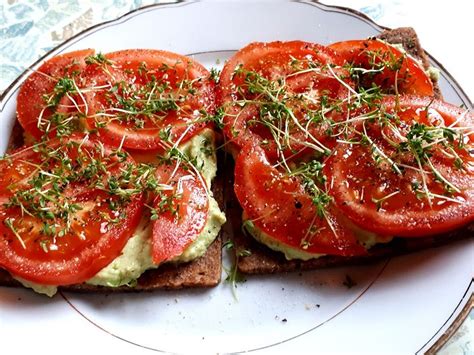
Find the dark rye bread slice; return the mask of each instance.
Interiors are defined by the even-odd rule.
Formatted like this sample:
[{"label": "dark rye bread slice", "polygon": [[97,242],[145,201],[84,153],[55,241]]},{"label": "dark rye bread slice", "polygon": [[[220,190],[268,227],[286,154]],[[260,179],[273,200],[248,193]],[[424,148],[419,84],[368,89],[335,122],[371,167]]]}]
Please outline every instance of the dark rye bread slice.
[{"label": "dark rye bread slice", "polygon": [[[190,262],[182,264],[165,264],[156,269],[146,271],[137,281],[135,286],[108,287],[83,284],[72,285],[60,287],[61,290],[86,293],[138,292],[162,289],[199,288],[212,287],[218,285],[221,279],[222,237],[222,228],[216,240],[210,246],[204,255],[200,258]],[[224,187],[222,174],[218,174],[213,183],[212,191],[221,211],[224,207]],[[9,143],[8,152],[21,146],[23,143],[23,131],[21,126],[16,122],[13,129]],[[0,286],[18,287],[22,285],[12,277],[7,271],[0,269]],[[223,170],[221,165],[218,170]]]},{"label": "dark rye bread slice", "polygon": [[[233,237],[236,255],[243,255],[238,258],[238,268],[240,272],[248,274],[264,274],[316,269],[335,266],[353,265],[374,262],[383,258],[405,254],[443,245],[462,239],[474,237],[474,224],[446,234],[422,238],[403,239],[399,237],[386,244],[381,244],[371,248],[367,256],[356,257],[327,256],[306,261],[296,260],[287,260],[283,253],[274,251],[270,249],[242,231],[241,225],[242,210],[235,196],[227,197],[227,218],[233,227]],[[429,60],[421,46],[418,38],[413,28],[406,27],[390,30],[386,30],[376,37],[393,44],[402,44],[407,53],[421,62],[426,70],[429,66]],[[437,82],[433,82],[436,98],[442,98]],[[227,179],[232,180],[232,175]]]}]

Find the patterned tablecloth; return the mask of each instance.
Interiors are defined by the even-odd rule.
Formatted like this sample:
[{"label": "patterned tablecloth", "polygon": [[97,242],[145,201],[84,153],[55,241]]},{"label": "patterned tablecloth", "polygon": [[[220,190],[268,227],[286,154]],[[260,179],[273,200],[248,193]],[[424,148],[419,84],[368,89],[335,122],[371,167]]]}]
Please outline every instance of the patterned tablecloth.
[{"label": "patterned tablecloth", "polygon": [[[96,24],[116,18],[136,8],[160,2],[152,0],[1,0],[0,9],[0,92],[6,89],[12,81],[41,56],[70,37]],[[469,96],[474,94],[474,82],[472,72],[466,73],[465,66],[469,60],[450,55],[455,49],[468,45],[467,36],[472,30],[470,23],[472,14],[469,8],[469,1],[451,0],[449,7],[436,5],[431,2],[418,2],[406,0],[383,1],[379,0],[329,0],[324,3],[351,7],[364,13],[380,24],[389,27],[414,26],[423,44],[451,73],[459,82]],[[450,340],[440,350],[439,354],[473,354],[474,312],[472,309],[465,321]],[[441,47],[439,44],[440,39],[445,41]]]}]

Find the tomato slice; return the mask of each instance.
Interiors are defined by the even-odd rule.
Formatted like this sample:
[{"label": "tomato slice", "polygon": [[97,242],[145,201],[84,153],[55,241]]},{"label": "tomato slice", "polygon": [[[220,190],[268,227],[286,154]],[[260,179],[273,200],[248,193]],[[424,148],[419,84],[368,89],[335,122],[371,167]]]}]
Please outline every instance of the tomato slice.
[{"label": "tomato slice", "polygon": [[210,78],[209,73],[203,66],[192,59],[184,56],[164,51],[139,49],[141,50],[126,50],[110,53],[105,56],[106,60],[101,63],[89,66],[85,75],[88,79],[89,86],[97,88],[86,95],[89,106],[88,124],[90,129],[97,128],[102,139],[107,143],[140,150],[163,149],[165,145],[175,141],[185,142],[206,126],[207,115],[213,115],[215,110],[214,97],[214,83]]},{"label": "tomato slice", "polygon": [[387,98],[381,102],[381,109],[371,123],[364,124],[354,139],[356,144],[340,145],[326,163],[325,173],[331,181],[329,193],[333,196],[336,205],[356,224],[362,228],[379,234],[412,237],[441,233],[452,230],[474,221],[474,162],[472,133],[474,126],[474,118],[472,114],[455,106],[425,97],[406,96],[398,98]]},{"label": "tomato slice", "polygon": [[347,256],[354,255],[362,255],[366,253],[365,249],[358,243],[352,231],[342,223],[338,210],[329,204],[325,212],[325,217],[320,217],[311,198],[305,191],[300,181],[293,177],[286,176],[275,168],[271,166],[262,148],[257,145],[248,145],[241,150],[236,162],[235,173],[235,190],[236,196],[248,217],[258,228],[277,241],[289,247],[301,250],[305,252]]},{"label": "tomato slice", "polygon": [[90,49],[86,49],[68,53],[53,57],[40,66],[34,73],[29,76],[19,90],[17,101],[17,114],[18,120],[24,130],[39,140],[47,131],[51,136],[55,136],[55,131],[68,117],[72,116],[80,110],[84,110],[84,103],[81,97],[77,97],[77,88],[82,87],[82,80],[79,73],[86,67],[85,58],[94,54],[94,50]]},{"label": "tomato slice", "polygon": [[352,68],[355,74],[359,74],[359,85],[366,88],[371,88],[373,83],[381,87],[386,93],[395,94],[414,94],[430,96],[434,96],[433,86],[431,80],[418,62],[393,46],[379,40],[352,40],[334,43],[328,47],[337,52]]},{"label": "tomato slice", "polygon": [[341,66],[343,62],[333,51],[320,45],[299,41],[285,42],[253,43],[240,50],[227,62],[222,71],[216,95],[218,103],[223,106],[225,112],[224,123],[224,132],[228,140],[240,149],[249,141],[258,141],[270,157],[280,156],[291,157],[307,148],[323,152],[330,148],[326,144],[330,137],[328,130],[331,120],[338,120],[340,115],[334,104],[347,95],[347,88],[336,75],[342,74],[340,68],[331,69],[328,64]]},{"label": "tomato slice", "polygon": [[205,183],[202,177],[198,173],[184,167],[171,164],[172,165],[158,165],[156,173],[160,180],[169,187],[155,197],[153,206],[156,214],[156,218],[152,223],[152,253],[154,264],[160,264],[182,254],[189,245],[196,240],[206,224],[209,207],[209,197]]},{"label": "tomato slice", "polygon": [[80,283],[89,279],[119,255],[140,220],[143,207],[143,193],[132,194],[125,199],[117,192],[112,191],[112,187],[128,187],[115,183],[124,169],[130,169],[132,160],[121,155],[114,155],[111,149],[97,141],[80,135],[73,135],[65,139],[55,139],[41,145],[34,149],[30,147],[16,151],[0,162],[0,202],[0,265],[14,275],[35,283],[49,285],[63,285]]}]

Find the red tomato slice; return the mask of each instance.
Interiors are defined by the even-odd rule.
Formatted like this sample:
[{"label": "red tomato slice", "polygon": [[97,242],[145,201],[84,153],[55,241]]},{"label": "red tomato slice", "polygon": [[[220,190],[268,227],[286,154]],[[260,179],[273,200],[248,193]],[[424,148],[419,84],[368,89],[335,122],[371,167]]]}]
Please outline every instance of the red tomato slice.
[{"label": "red tomato slice", "polygon": [[26,132],[30,133],[37,139],[41,138],[47,130],[51,132],[50,136],[55,136],[55,123],[51,121],[52,116],[56,113],[62,114],[68,116],[77,113],[77,108],[67,95],[76,99],[75,101],[80,109],[84,109],[84,103],[80,97],[76,97],[75,93],[74,83],[79,87],[83,86],[79,75],[86,65],[85,58],[94,54],[94,50],[90,49],[86,49],[68,53],[54,57],[47,61],[28,77],[20,89],[17,100],[17,115],[19,122]]},{"label": "red tomato slice", "polygon": [[[379,234],[412,237],[441,233],[452,230],[474,221],[474,165],[473,144],[474,116],[466,111],[452,105],[425,97],[407,97],[399,97],[398,105],[395,98],[386,98],[381,105],[383,114],[366,126],[367,138],[363,144],[340,145],[326,163],[326,174],[331,182],[329,192],[333,197],[336,204],[353,222],[362,228]],[[446,142],[453,131],[453,142],[443,148],[438,142]],[[459,148],[459,136],[454,133],[463,131],[465,135],[461,141],[465,147]],[[456,161],[456,155],[463,161],[462,169]],[[443,133],[439,127],[451,127]],[[394,163],[402,173],[397,175]],[[423,170],[419,169],[417,156]],[[392,116],[390,122],[385,119]]]},{"label": "red tomato slice", "polygon": [[152,223],[152,253],[154,264],[160,264],[182,254],[189,245],[196,240],[206,224],[208,213],[209,205],[207,188],[203,178],[191,170],[174,165],[162,165],[157,168],[157,175],[162,182],[170,187],[170,190],[165,190],[155,198],[154,207],[158,217]]},{"label": "red tomato slice", "polygon": [[[0,202],[0,265],[14,275],[35,283],[50,285],[63,285],[81,283],[92,277],[119,255],[140,220],[143,206],[143,197],[141,193],[132,195],[127,201],[122,202],[117,194],[103,191],[100,183],[106,184],[123,169],[133,162],[130,158],[124,160],[116,156],[110,156],[112,150],[92,139],[87,140],[79,135],[74,135],[65,140],[55,139],[41,146],[39,151],[35,151],[31,148],[25,148],[15,152],[8,158],[0,162]],[[91,185],[91,179],[99,183]]]},{"label": "red tomato slice", "polygon": [[432,82],[420,64],[409,56],[405,55],[398,49],[379,40],[353,40],[334,43],[328,47],[334,50],[350,64],[355,68],[367,70],[380,70],[380,72],[361,72],[360,76],[361,80],[359,84],[364,87],[369,88],[375,83],[387,92],[393,94],[397,92],[400,94],[414,94],[430,96],[434,95]]},{"label": "red tomato slice", "polygon": [[342,65],[344,61],[332,50],[320,45],[301,41],[292,41],[286,42],[277,41],[273,42],[265,43],[258,42],[252,43],[241,49],[226,63],[221,73],[217,90],[217,99],[219,106],[227,102],[232,102],[238,95],[237,88],[243,81],[244,77],[241,75],[236,75],[235,70],[241,65],[243,69],[256,72],[265,78],[273,80],[284,77],[297,71],[297,66],[301,66],[301,69],[307,69],[309,61],[315,64],[323,65],[330,63],[338,65]]},{"label": "red tomato slice", "polygon": [[144,50],[125,50],[107,54],[106,59],[110,62],[97,65],[90,65],[85,74],[88,78],[89,86],[98,88],[86,94],[89,107],[88,123],[91,129],[98,128],[101,137],[105,142],[115,145],[123,144],[124,147],[142,150],[163,149],[166,143],[178,141],[185,142],[206,126],[206,114],[213,115],[215,110],[214,97],[214,82],[210,79],[209,72],[200,64],[190,58],[169,52],[168,51]]},{"label": "red tomato slice", "polygon": [[325,213],[327,218],[320,218],[310,197],[304,190],[299,180],[284,175],[271,166],[262,148],[258,146],[248,145],[241,150],[236,162],[235,173],[235,191],[237,198],[250,220],[261,230],[277,241],[289,247],[298,249],[305,252],[349,256],[366,254],[365,250],[357,241],[352,231],[343,224],[337,210],[330,204]]},{"label": "red tomato slice", "polygon": [[271,159],[282,153],[288,158],[308,147],[323,151],[329,148],[325,144],[329,139],[329,120],[337,120],[339,116],[333,109],[326,113],[324,119],[320,115],[324,96],[326,107],[346,96],[348,90],[335,75],[334,71],[340,74],[341,69],[327,69],[326,64],[342,65],[343,61],[331,50],[321,45],[298,41],[287,42],[253,43],[240,50],[227,62],[222,71],[217,91],[217,101],[225,109],[224,132],[228,140],[238,147],[242,147],[249,141],[259,141]]}]

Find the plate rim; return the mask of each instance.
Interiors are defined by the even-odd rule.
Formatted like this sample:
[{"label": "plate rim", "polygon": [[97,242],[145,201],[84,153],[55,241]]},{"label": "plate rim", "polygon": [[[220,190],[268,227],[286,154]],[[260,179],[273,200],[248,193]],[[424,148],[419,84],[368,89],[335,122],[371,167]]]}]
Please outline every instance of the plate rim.
[{"label": "plate rim", "polygon": [[[139,15],[147,12],[154,11],[161,8],[172,8],[185,6],[199,3],[205,1],[197,0],[164,0],[162,2],[143,6],[127,12],[116,18],[98,23],[84,30],[79,32],[56,46],[47,51],[12,81],[4,91],[0,93],[0,112],[2,112],[6,104],[17,89],[35,67],[39,66],[46,59],[67,48],[79,40],[84,36],[95,32],[114,24],[119,24]],[[474,279],[471,279],[464,294],[457,304],[448,318],[433,335],[416,353],[417,354],[425,350],[431,351],[437,348],[437,350],[448,341],[455,332],[448,330],[456,323],[462,323],[468,314],[462,311],[467,307],[472,294],[468,292],[471,288],[474,292]],[[316,7],[325,12],[332,12],[343,13],[347,15],[355,17],[369,25],[379,32],[386,30],[390,30],[391,28],[378,24],[367,15],[357,10],[342,6],[325,4],[317,0],[291,0],[288,2],[303,4]],[[443,65],[427,51],[425,50],[430,62],[435,64],[441,71],[449,83],[460,97],[468,109],[472,109],[473,105],[471,100],[459,83]],[[290,341],[294,338],[290,338],[280,342],[249,351],[255,351],[262,350],[266,348],[276,346],[284,342]],[[298,337],[308,333],[315,329],[311,329],[297,336]],[[445,341],[439,345],[440,340],[446,336]],[[117,338],[130,343],[127,339]],[[105,330],[104,331],[115,337],[116,336]],[[131,344],[141,346],[143,346],[132,342]],[[255,3],[259,1],[251,1]]]}]

